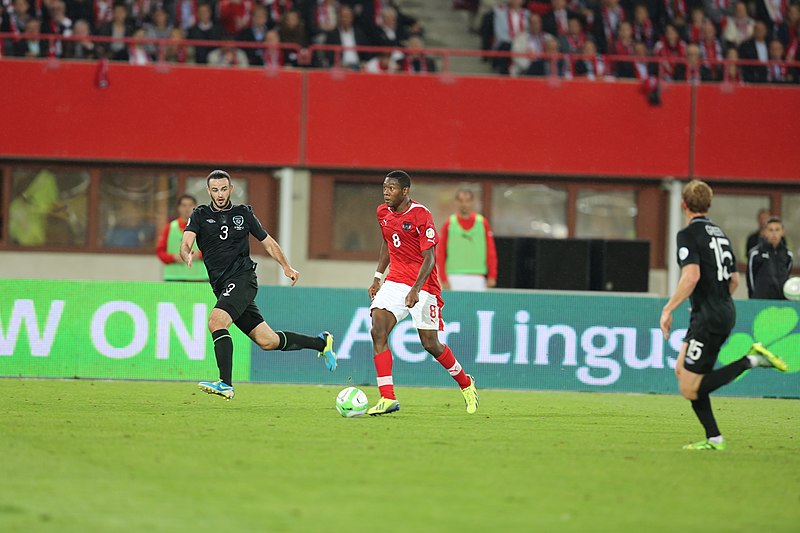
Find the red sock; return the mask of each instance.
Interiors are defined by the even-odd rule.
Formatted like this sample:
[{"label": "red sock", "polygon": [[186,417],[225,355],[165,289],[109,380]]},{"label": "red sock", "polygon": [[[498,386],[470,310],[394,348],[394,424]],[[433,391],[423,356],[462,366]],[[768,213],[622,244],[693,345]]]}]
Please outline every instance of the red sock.
[{"label": "red sock", "polygon": [[396,399],[393,385],[392,370],[392,356],[391,351],[387,349],[385,351],[375,355],[374,360],[377,376],[377,382],[381,396],[388,399]]},{"label": "red sock", "polygon": [[450,349],[446,344],[445,349],[443,353],[436,359],[448,372],[459,385],[461,389],[464,389],[471,385],[471,380],[466,374]]}]

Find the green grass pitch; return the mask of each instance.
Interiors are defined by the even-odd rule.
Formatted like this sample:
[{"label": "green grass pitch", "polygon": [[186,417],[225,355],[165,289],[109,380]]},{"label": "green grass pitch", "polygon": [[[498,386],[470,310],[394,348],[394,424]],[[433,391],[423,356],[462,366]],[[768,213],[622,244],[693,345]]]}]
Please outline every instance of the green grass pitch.
[{"label": "green grass pitch", "polygon": [[[800,401],[712,397],[720,426],[730,443],[726,452],[688,452],[680,446],[703,437],[688,402],[676,396],[482,391],[478,415],[467,416],[458,390],[398,388],[402,411],[383,417],[343,419],[332,406],[339,387],[239,384],[232,402],[200,393],[194,383],[3,379],[0,417],[0,530],[8,532],[51,531],[460,531],[600,531],[797,532],[800,524]],[[364,392],[374,401],[378,390],[367,387]]]}]

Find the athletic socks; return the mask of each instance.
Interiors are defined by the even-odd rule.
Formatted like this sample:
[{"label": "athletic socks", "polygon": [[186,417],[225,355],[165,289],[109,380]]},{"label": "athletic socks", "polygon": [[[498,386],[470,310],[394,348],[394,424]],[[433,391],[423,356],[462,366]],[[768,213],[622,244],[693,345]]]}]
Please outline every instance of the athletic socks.
[{"label": "athletic socks", "polygon": [[281,351],[293,351],[303,349],[312,349],[320,353],[325,349],[326,341],[320,337],[313,337],[289,331],[275,331],[279,338],[279,345],[277,349]]},{"label": "athletic socks", "polygon": [[388,349],[374,356],[374,360],[377,376],[377,382],[381,397],[394,400],[396,399],[393,385],[392,370],[392,352]]},{"label": "athletic socks", "polygon": [[449,346],[445,345],[444,352],[438,357],[436,359],[449,373],[462,389],[469,387],[471,383],[470,379],[466,374],[460,364],[456,359]]},{"label": "athletic socks", "polygon": [[720,437],[721,435],[716,423],[712,410],[709,395],[706,393],[700,393],[697,400],[691,401],[692,407],[697,417],[705,429],[707,439]]},{"label": "athletic socks", "polygon": [[750,360],[745,355],[743,357],[723,367],[706,374],[701,381],[698,391],[699,395],[706,395],[731,382],[745,371],[751,368]]},{"label": "athletic socks", "polygon": [[226,384],[232,386],[232,368],[233,346],[232,339],[227,329],[222,329],[212,332],[212,336],[214,347],[215,356],[220,373],[220,380]]}]

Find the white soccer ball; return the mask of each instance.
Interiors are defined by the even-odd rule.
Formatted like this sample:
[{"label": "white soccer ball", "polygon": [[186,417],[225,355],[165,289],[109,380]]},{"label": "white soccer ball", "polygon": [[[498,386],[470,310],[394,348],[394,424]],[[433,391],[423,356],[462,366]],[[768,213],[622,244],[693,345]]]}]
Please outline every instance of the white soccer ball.
[{"label": "white soccer ball", "polygon": [[358,417],[364,415],[368,408],[368,400],[366,394],[361,390],[355,387],[348,387],[339,392],[336,399],[336,408],[340,415],[347,418]]},{"label": "white soccer ball", "polygon": [[795,301],[800,301],[800,277],[790,277],[785,283],[783,287],[783,291],[784,295],[788,300]]}]

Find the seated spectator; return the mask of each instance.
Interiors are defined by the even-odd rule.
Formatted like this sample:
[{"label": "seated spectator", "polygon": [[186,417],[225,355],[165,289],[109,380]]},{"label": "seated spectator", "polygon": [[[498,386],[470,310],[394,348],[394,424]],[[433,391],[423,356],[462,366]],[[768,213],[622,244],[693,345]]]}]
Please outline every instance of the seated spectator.
[{"label": "seated spectator", "polygon": [[730,83],[740,84],[744,82],[742,75],[741,68],[738,63],[739,57],[738,50],[735,48],[729,48],[725,54],[725,58],[726,62],[723,67],[723,82]]},{"label": "seated spectator", "polygon": [[[242,30],[237,36],[237,40],[250,43],[262,43],[266,40],[268,16],[266,7],[262,5],[258,4],[252,10],[250,26]],[[263,48],[257,48],[249,47],[244,49],[248,57],[248,61],[250,65],[264,65]]]},{"label": "seated spectator", "polygon": [[769,44],[769,63],[767,77],[767,82],[777,84],[790,83],[794,81],[785,61],[784,48],[780,40],[774,38]]},{"label": "seated spectator", "polygon": [[555,57],[558,53],[558,42],[552,35],[547,35],[544,41],[544,53],[550,56],[531,61],[531,62],[525,74],[532,76],[550,76],[565,77],[567,74],[567,63],[565,59],[561,57]]},{"label": "seated spectator", "polygon": [[569,20],[579,18],[578,14],[568,9],[566,0],[551,0],[551,11],[545,14],[542,18],[542,22],[543,30],[557,38],[570,32],[569,24]]},{"label": "seated spectator", "polygon": [[95,44],[91,39],[89,23],[85,20],[76,20],[73,26],[73,37],[78,38],[78,40],[64,42],[64,57],[71,59],[82,59],[86,60],[97,59],[97,49]]},{"label": "seated spectator", "polygon": [[144,28],[140,28],[135,30],[132,37],[138,40],[128,45],[128,60],[131,65],[146,65],[152,63],[153,58],[149,52],[146,44],[142,42],[136,42],[139,40],[145,38],[145,32]]},{"label": "seated spectator", "polygon": [[423,52],[424,46],[424,42],[420,36],[414,35],[408,38],[405,54],[400,63],[399,70],[403,72],[418,73],[432,73],[437,71],[436,64],[433,59],[429,57]]},{"label": "seated spectator", "polygon": [[355,25],[359,27],[367,36],[371,35],[374,28],[381,25],[384,12],[388,9],[393,9],[396,15],[398,28],[408,35],[415,34],[422,36],[423,30],[419,21],[414,18],[403,13],[396,1],[392,0],[362,0],[360,1],[350,2],[358,12],[354,13],[356,18]]},{"label": "seated spectator", "polygon": [[692,83],[698,83],[702,81],[712,81],[712,70],[701,61],[701,49],[699,45],[695,43],[691,43],[686,46],[686,80]]},{"label": "seated spectator", "polygon": [[558,37],[560,52],[566,54],[578,54],[582,52],[585,43],[587,39],[585,34],[583,31],[581,22],[579,18],[573,17],[568,20],[568,31]]},{"label": "seated spectator", "polygon": [[[73,22],[66,14],[66,8],[63,0],[51,0],[47,6],[48,16],[46,20],[46,24],[43,28],[43,32],[47,34],[54,34],[66,36],[71,36],[73,32]],[[52,43],[51,55],[55,57],[63,57],[64,53],[64,41],[57,40]]]},{"label": "seated spectator", "polygon": [[603,55],[598,54],[596,44],[589,38],[585,43],[580,57],[574,61],[573,68],[575,77],[583,77],[592,81],[605,78],[610,76],[611,72]]},{"label": "seated spectator", "polygon": [[657,0],[657,14],[656,19],[662,28],[665,28],[667,24],[672,24],[678,31],[679,35],[682,34],[689,18],[689,7],[693,4],[686,0]]},{"label": "seated spectator", "polygon": [[[738,49],[739,57],[743,60],[755,60],[766,64],[769,59],[769,46],[766,40],[767,34],[767,27],[765,23],[761,21],[756,21],[753,33],[753,37],[740,45]],[[744,81],[748,83],[765,83],[767,80],[767,68],[752,64],[742,66],[742,73]]]},{"label": "seated spectator", "polygon": [[[337,16],[339,22],[336,29],[326,33],[325,44],[342,46],[339,64],[344,68],[354,70],[361,70],[361,62],[369,59],[369,54],[353,49],[357,46],[368,46],[369,42],[367,37],[361,29],[354,26],[353,10],[349,7],[342,5]],[[331,67],[336,63],[336,57],[333,51],[322,55],[323,66]]]},{"label": "seated spectator", "polygon": [[680,38],[677,28],[671,24],[667,24],[662,37],[656,44],[654,48],[654,55],[662,59],[659,65],[661,79],[668,80],[676,80],[685,79],[685,65],[673,61],[677,59],[682,59],[686,57],[686,45]]},{"label": "seated spectator", "polygon": [[184,32],[180,27],[172,28],[169,38],[170,42],[166,45],[164,53],[164,60],[169,63],[178,64],[193,64],[195,61],[195,52],[193,47],[182,42],[187,38]]},{"label": "seated spectator", "polygon": [[258,4],[253,0],[219,0],[217,7],[217,15],[216,19],[226,37],[236,37],[244,30],[250,26],[252,22],[252,15],[254,7],[262,4]]},{"label": "seated spectator", "polygon": [[260,59],[262,60],[261,64],[268,67],[277,68],[284,66],[286,63],[285,50],[280,47],[280,39],[279,32],[275,29],[267,31],[264,39],[265,47],[261,51],[262,53]]},{"label": "seated spectator", "polygon": [[703,9],[706,14],[713,22],[717,26],[723,27],[727,17],[732,17],[734,14],[735,2],[732,0],[702,0]]},{"label": "seated spectator", "polygon": [[285,12],[279,24],[279,34],[281,42],[286,43],[292,43],[297,45],[302,48],[308,47],[309,42],[308,35],[306,31],[305,25],[298,11],[291,10]]},{"label": "seated spectator", "polygon": [[24,31],[20,39],[15,42],[13,46],[13,55],[19,57],[35,58],[38,57],[47,57],[49,52],[49,46],[47,41],[43,39],[26,38],[26,35],[36,35],[41,33],[41,22],[36,18],[31,17],[26,20]]},{"label": "seated spectator", "polygon": [[635,5],[634,12],[634,19],[632,24],[633,32],[633,37],[636,42],[644,42],[648,50],[652,50],[656,42],[657,36],[647,5],[643,3]]},{"label": "seated spectator", "polygon": [[16,34],[22,34],[25,30],[26,24],[29,19],[34,17],[34,13],[28,0],[14,0],[12,5],[9,6],[4,2],[6,9],[8,23],[7,24],[7,31]]},{"label": "seated spectator", "polygon": [[[89,18],[79,17],[90,22],[90,28],[93,34],[98,32],[106,25],[112,21],[113,7],[117,0],[85,0],[83,1],[92,5],[90,9],[91,15]],[[70,11],[75,4],[74,0],[68,4],[68,11]]]},{"label": "seated spectator", "polygon": [[718,63],[723,59],[723,49],[721,43],[717,38],[715,25],[710,19],[706,19],[703,26],[702,39],[700,45],[701,58],[704,66],[708,71],[712,81],[718,81],[722,79],[722,73],[723,69],[722,65]]},{"label": "seated spectator", "polygon": [[289,0],[263,0],[263,4],[267,9],[267,14],[268,20],[267,25],[270,30],[278,28],[283,20],[284,15],[292,9],[294,3],[300,3]]},{"label": "seated spectator", "polygon": [[[151,21],[144,25],[145,33],[145,37],[152,39],[166,39],[170,37],[173,27],[169,22],[169,14],[163,6],[156,6],[152,13]],[[158,56],[158,44],[147,44],[148,52],[154,57]]]},{"label": "seated spectator", "polygon": [[[618,33],[615,42],[613,53],[616,56],[635,56],[635,42],[633,38],[633,28],[630,22],[624,21],[619,26]],[[633,62],[615,60],[611,65],[612,71],[616,77],[628,78],[630,79],[636,77],[634,70]]]},{"label": "seated spectator", "polygon": [[[320,43],[324,43],[328,33],[333,31],[338,27],[339,3],[337,0],[316,0],[309,20],[310,36],[313,37],[315,42]],[[312,5],[313,1],[307,4]]]},{"label": "seated spectator", "polygon": [[401,47],[411,34],[403,27],[399,26],[397,12],[394,8],[389,7],[382,10],[381,21],[375,28],[374,33],[374,42],[376,46],[380,46]]},{"label": "seated spectator", "polygon": [[736,3],[734,10],[734,15],[726,18],[722,38],[728,48],[732,46],[738,47],[744,42],[752,37],[754,31],[755,21],[748,15],[747,8],[747,4],[742,0]]},{"label": "seated spectator", "polygon": [[[523,8],[523,0],[510,0],[505,4],[494,7],[493,29],[494,41],[493,49],[499,51],[510,51],[513,41],[517,35],[527,33],[528,26],[529,14],[527,10]],[[511,63],[509,57],[494,57],[491,62],[493,70],[502,74],[508,74]],[[563,2],[565,0],[555,0]]]},{"label": "seated spectator", "polygon": [[797,42],[800,31],[800,4],[790,4],[787,8],[786,17],[782,23],[775,26],[773,33],[774,37],[779,39],[787,49],[793,42]]},{"label": "seated spectator", "polygon": [[[114,4],[112,11],[112,18],[110,22],[100,29],[99,35],[109,37],[121,38],[130,37],[133,33],[132,28],[128,22],[128,8],[126,4],[122,2],[118,2]],[[103,55],[108,56],[111,60],[128,61],[128,51],[127,44],[120,40],[115,40],[110,43],[106,42],[99,45],[103,51]]]},{"label": "seated spectator", "polygon": [[246,68],[249,66],[247,56],[245,52],[238,48],[228,46],[220,48],[216,48],[207,54],[207,61],[208,65],[220,67],[233,67]]},{"label": "seated spectator", "polygon": [[638,41],[634,43],[634,54],[633,52],[634,61],[631,63],[632,67],[631,72],[624,70],[618,75],[625,78],[631,77],[639,80],[646,84],[650,79],[654,81],[657,74],[658,67],[656,63],[649,61],[650,54],[646,45],[643,41]]},{"label": "seated spectator", "polygon": [[702,39],[704,23],[707,20],[704,9],[702,5],[696,5],[691,8],[690,17],[690,22],[685,26],[684,39],[687,43],[699,43]]},{"label": "seated spectator", "polygon": [[152,23],[152,13],[155,8],[164,4],[159,4],[153,0],[125,0],[129,7],[129,23],[136,29],[143,27],[147,24]]},{"label": "seated spectator", "polygon": [[180,28],[189,35],[189,29],[198,24],[199,24],[199,13],[200,9],[203,4],[203,0],[175,0],[166,5],[170,5],[172,10],[170,14],[175,26]]},{"label": "seated spectator", "polygon": [[[189,29],[187,33],[188,40],[198,40],[213,41],[222,39],[222,30],[212,20],[212,15],[211,6],[207,3],[202,3],[198,5],[196,14],[197,18],[197,24]],[[208,46],[198,45],[195,48],[195,61],[199,64],[205,64],[212,47]]]},{"label": "seated spectator", "polygon": [[381,52],[364,63],[363,68],[363,72],[374,73],[394,73],[398,71],[398,63],[392,59],[392,54],[386,50],[385,52]]},{"label": "seated spectator", "polygon": [[777,37],[776,30],[786,19],[788,14],[788,6],[790,2],[786,0],[756,0],[755,4],[756,8],[756,18],[764,22],[768,25],[769,34],[773,37]]},{"label": "seated spectator", "polygon": [[[546,38],[553,38],[553,36],[544,32],[542,19],[540,15],[532,12],[529,17],[528,31],[518,34],[515,38],[512,44],[512,51],[517,53],[532,54],[542,54],[545,50],[545,42]],[[531,63],[531,58],[524,56],[517,56],[513,58],[511,69],[511,75],[518,75],[526,73]]]},{"label": "seated spectator", "polygon": [[613,49],[614,39],[618,31],[619,24],[626,19],[624,10],[620,4],[619,0],[602,0],[602,5],[599,9],[594,18],[594,28],[593,32],[596,43],[596,47],[600,53],[607,53]]}]

